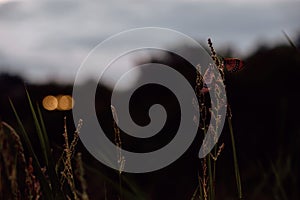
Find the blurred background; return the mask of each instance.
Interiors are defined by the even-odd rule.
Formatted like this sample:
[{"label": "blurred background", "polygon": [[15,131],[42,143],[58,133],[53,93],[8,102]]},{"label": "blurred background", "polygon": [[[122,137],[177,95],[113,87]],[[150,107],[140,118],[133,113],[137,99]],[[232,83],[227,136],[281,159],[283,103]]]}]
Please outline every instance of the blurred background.
[{"label": "blurred background", "polygon": [[[218,54],[223,57],[237,57],[246,62],[245,68],[240,72],[226,75],[228,98],[232,108],[234,129],[245,199],[299,199],[300,195],[298,189],[300,185],[299,162],[300,128],[298,128],[300,108],[299,80],[300,66],[300,1],[294,0],[239,1],[235,0],[221,1],[217,0],[207,1],[188,0],[144,1],[129,0],[121,1],[70,1],[64,0],[26,1],[0,0],[0,119],[10,124],[18,130],[17,123],[7,98],[13,101],[27,129],[34,135],[34,127],[25,92],[26,87],[34,101],[41,105],[48,133],[54,149],[59,149],[63,141],[62,133],[64,128],[63,119],[65,115],[71,133],[75,128],[71,108],[77,104],[72,99],[72,86],[81,63],[95,46],[112,35],[133,28],[152,26],[174,29],[190,36],[207,48],[206,41],[211,37]],[[124,181],[125,199],[191,199],[198,182],[198,173],[201,169],[201,163],[197,156],[201,143],[201,134],[182,157],[168,167],[154,172],[142,174],[123,174]],[[145,104],[162,103],[168,112],[168,122],[160,134],[144,142],[122,135],[124,148],[145,151],[160,148],[172,139],[178,127],[178,105],[172,94],[168,90],[155,86],[143,87],[133,98],[132,114],[139,124],[147,123]],[[100,124],[104,126],[108,136],[113,140],[113,124],[110,106],[111,89],[117,77],[134,65],[151,62],[164,63],[183,73],[191,83],[195,83],[195,74],[185,61],[173,55],[142,54],[125,61],[106,73],[97,91],[96,106]],[[118,173],[96,161],[80,143],[77,151],[83,152],[88,189],[91,199],[117,199],[119,195]],[[236,191],[230,140],[227,123],[220,139],[225,144],[225,148],[218,160],[216,188],[217,199],[235,199]],[[95,69],[80,78],[83,86],[95,83]],[[110,46],[99,59],[112,55],[118,46]],[[186,48],[187,52],[193,50],[175,43],[173,48]],[[143,78],[143,71],[136,75],[136,79]],[[136,80],[132,80],[123,90],[130,86]],[[283,32],[289,35],[288,39]]]}]

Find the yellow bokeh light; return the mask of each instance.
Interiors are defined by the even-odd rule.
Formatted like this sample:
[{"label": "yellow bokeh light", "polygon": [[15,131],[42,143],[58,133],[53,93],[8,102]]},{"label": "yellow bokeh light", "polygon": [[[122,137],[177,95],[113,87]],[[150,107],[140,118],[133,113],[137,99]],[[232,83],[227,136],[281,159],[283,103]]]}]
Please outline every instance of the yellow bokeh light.
[{"label": "yellow bokeh light", "polygon": [[61,95],[57,97],[58,101],[58,105],[57,109],[60,110],[69,110],[73,108],[74,102],[72,97],[68,95]]},{"label": "yellow bokeh light", "polygon": [[43,100],[42,104],[45,109],[51,111],[56,109],[58,105],[58,101],[56,97],[49,95],[50,96],[46,96]]},{"label": "yellow bokeh light", "polygon": [[47,110],[51,111],[56,110],[64,111],[65,110],[70,110],[73,108],[74,104],[74,99],[69,95],[61,95],[55,96],[49,95],[44,98],[42,103],[44,108]]}]

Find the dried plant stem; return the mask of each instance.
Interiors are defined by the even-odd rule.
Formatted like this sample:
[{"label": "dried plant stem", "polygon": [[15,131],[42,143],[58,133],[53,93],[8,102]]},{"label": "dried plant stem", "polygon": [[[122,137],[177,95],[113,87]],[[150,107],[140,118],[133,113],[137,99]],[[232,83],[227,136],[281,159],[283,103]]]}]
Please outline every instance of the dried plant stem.
[{"label": "dried plant stem", "polygon": [[77,177],[77,179],[78,179],[81,186],[81,190],[82,190],[80,197],[81,195],[81,200],[89,200],[89,198],[87,194],[87,185],[86,181],[84,177],[84,171],[82,159],[82,155],[81,153],[77,153],[76,158],[76,168],[75,173]]},{"label": "dried plant stem", "polygon": [[202,186],[202,180],[200,175],[198,172],[198,184],[199,184],[197,188],[199,188],[199,199],[202,199],[204,191],[203,187]]},{"label": "dried plant stem", "polygon": [[[0,161],[4,163],[0,163],[0,192],[3,192],[3,188],[5,183],[2,180],[1,173],[2,171],[6,172],[6,175],[10,183],[10,188],[13,199],[17,199],[21,198],[21,195],[25,195],[24,186],[20,185],[20,180],[17,179],[21,177],[18,170],[21,166],[25,173],[25,177],[23,177],[27,187],[28,193],[30,193],[29,187],[29,183],[30,179],[26,166],[26,161],[25,159],[23,146],[20,139],[18,135],[15,131],[11,126],[4,122],[0,121]],[[14,153],[12,144],[16,151]]]},{"label": "dried plant stem", "polygon": [[[202,179],[199,175],[198,177],[199,183],[199,191],[200,199],[209,200],[213,200],[214,198],[214,179],[213,172],[215,171],[214,166],[216,165],[212,165],[210,156],[209,154],[203,159],[202,164]],[[200,112],[201,116],[200,121],[200,125],[203,131],[204,135],[204,137],[206,136],[208,127],[206,126],[207,114],[209,113],[209,109],[205,103],[205,94],[201,92],[201,90],[204,84],[203,79],[203,78],[200,73],[201,69],[201,65],[197,65],[197,76],[195,90],[198,99],[199,105],[198,107],[194,107]]]},{"label": "dried plant stem", "polygon": [[71,143],[69,143],[69,139],[67,129],[66,120],[66,116],[64,119],[64,131],[63,135],[65,140],[63,158],[62,157],[63,161],[64,168],[62,172],[61,173],[61,178],[60,183],[62,188],[63,187],[65,180],[66,180],[72,192],[73,196],[73,197],[75,200],[79,199],[76,190],[77,192],[75,185],[72,164],[72,159],[74,155],[75,149],[75,147],[78,141],[79,137],[79,132],[82,125],[82,121],[80,120],[78,124],[77,128],[74,134],[74,137]]},{"label": "dried plant stem", "polygon": [[114,130],[115,136],[115,141],[117,153],[117,160],[119,167],[119,186],[120,194],[119,199],[123,199],[122,174],[123,170],[125,166],[125,159],[123,155],[122,154],[122,142],[121,137],[120,130],[117,124],[118,122],[118,118],[116,110],[114,106],[112,105],[111,104],[111,108],[114,120],[113,123]]},{"label": "dried plant stem", "polygon": [[203,198],[206,200],[207,200],[208,196],[210,199],[209,192],[209,188],[207,184],[208,180],[207,173],[207,162],[206,158],[204,158],[203,163],[203,184],[202,182],[203,190]]},{"label": "dried plant stem", "polygon": [[[238,194],[238,198],[241,199],[243,198],[242,191],[241,180],[240,175],[238,162],[236,149],[235,145],[235,141],[233,131],[232,122],[231,117],[232,119],[232,113],[228,102],[227,105],[227,111],[228,111],[227,115],[227,119],[229,127],[233,153],[234,167],[236,182]],[[223,81],[224,85],[225,83],[224,68],[223,63],[219,60],[215,51],[212,45],[211,39],[208,39],[208,44],[210,48],[212,56],[212,60],[213,59],[221,74]]]},{"label": "dried plant stem", "polygon": [[217,55],[212,45],[211,39],[209,37],[208,42],[208,44],[210,48],[212,56],[211,54],[211,56],[214,61],[216,65],[216,66],[220,66],[221,63],[219,61],[217,57]]},{"label": "dried plant stem", "polygon": [[[208,154],[203,160],[203,178],[202,182],[203,192],[203,196],[204,200],[208,200],[206,199],[213,200],[214,198],[214,180],[212,172],[213,172],[210,155]],[[204,130],[204,136],[206,135],[207,131],[205,120],[206,120],[206,116],[204,116],[202,120],[203,120]],[[208,175],[207,173],[208,171]],[[206,107],[205,108],[206,110]]]}]

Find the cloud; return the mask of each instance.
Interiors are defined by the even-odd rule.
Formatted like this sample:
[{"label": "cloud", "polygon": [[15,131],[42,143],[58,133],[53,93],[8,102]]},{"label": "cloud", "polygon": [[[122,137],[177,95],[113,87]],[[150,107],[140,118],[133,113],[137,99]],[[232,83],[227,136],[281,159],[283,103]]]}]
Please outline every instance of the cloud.
[{"label": "cloud", "polygon": [[[0,56],[5,59],[0,59],[0,71],[8,70],[23,74],[32,80],[37,81],[45,80],[50,77],[65,80],[73,80],[80,64],[94,46],[108,37],[121,31],[137,27],[154,26],[169,28],[182,32],[196,39],[205,40],[211,36],[217,48],[231,43],[244,53],[252,47],[257,38],[264,37],[271,41],[280,39],[282,28],[288,32],[295,32],[300,28],[298,22],[300,18],[299,7],[300,3],[292,0],[281,3],[264,4],[257,1],[253,3],[237,3],[233,0],[225,2],[217,1],[203,3],[195,0],[185,1],[181,0],[171,1],[141,1],[135,0],[113,1],[94,1],[45,0],[41,1],[22,1],[0,4]],[[110,54],[118,47],[107,48],[107,54]]]}]

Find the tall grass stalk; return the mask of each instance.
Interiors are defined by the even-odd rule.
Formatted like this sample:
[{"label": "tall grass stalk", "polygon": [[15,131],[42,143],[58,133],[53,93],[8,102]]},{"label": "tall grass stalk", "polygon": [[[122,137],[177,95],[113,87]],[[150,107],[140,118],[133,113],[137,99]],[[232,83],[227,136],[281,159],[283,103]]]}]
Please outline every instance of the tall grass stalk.
[{"label": "tall grass stalk", "polygon": [[[227,111],[228,111],[227,115],[227,119],[229,127],[230,134],[232,146],[233,157],[234,163],[234,167],[236,183],[238,196],[238,199],[243,199],[242,188],[241,180],[238,162],[237,156],[236,147],[233,130],[232,123],[232,114],[229,103],[227,101]],[[211,56],[215,63],[222,77],[223,81],[224,85],[225,83],[224,65],[222,62],[217,56],[217,55],[212,45],[211,39],[208,39],[208,44],[210,48],[211,52]]]},{"label": "tall grass stalk", "polygon": [[[80,169],[73,169],[72,162],[75,152],[75,147],[77,144],[79,137],[79,131],[82,125],[82,121],[79,121],[78,125],[71,142],[69,140],[66,124],[66,118],[64,121],[64,133],[65,143],[61,157],[56,164],[55,163],[45,126],[42,113],[37,103],[36,107],[34,107],[28,91],[26,91],[27,98],[35,127],[38,140],[39,148],[41,151],[41,160],[38,159],[36,147],[32,143],[27,132],[24,127],[24,126],[12,101],[9,100],[13,111],[20,129],[21,144],[24,144],[28,152],[29,161],[28,162],[28,175],[31,180],[32,187],[36,187],[34,184],[41,185],[37,187],[35,197],[30,194],[21,198],[26,199],[36,199],[57,200],[76,199],[88,200],[86,189],[87,187],[83,177],[83,166],[81,162],[81,155],[77,159],[77,167]],[[81,187],[81,192],[76,188],[75,181],[76,176]],[[22,173],[20,170],[18,173]]]},{"label": "tall grass stalk", "polygon": [[120,130],[117,124],[118,122],[118,118],[116,110],[114,106],[112,105],[111,104],[111,109],[114,121],[113,120],[113,125],[115,136],[115,140],[117,155],[117,160],[119,167],[118,173],[119,179],[119,189],[120,193],[119,199],[122,200],[123,198],[123,194],[122,177],[122,173],[125,166],[125,159],[123,155],[122,154],[122,143]]},{"label": "tall grass stalk", "polygon": [[233,130],[231,116],[230,114],[227,118],[230,132],[231,141],[232,145],[233,157],[234,163],[234,167],[236,182],[238,194],[238,198],[243,200],[242,187],[240,174],[238,162],[236,149],[235,144],[235,140]]},{"label": "tall grass stalk", "polygon": [[283,33],[285,37],[288,41],[291,47],[293,47],[300,55],[300,51],[296,46],[292,40],[287,33],[283,30],[282,29],[282,33]]},{"label": "tall grass stalk", "polygon": [[9,100],[14,113],[18,124],[20,128],[20,135],[21,139],[25,144],[30,155],[31,158],[32,156],[33,161],[32,163],[36,173],[37,177],[39,180],[41,185],[43,196],[46,200],[54,200],[54,196],[45,176],[41,169],[42,169],[41,165],[34,150],[30,140],[27,133],[13,104],[11,100]]},{"label": "tall grass stalk", "polygon": [[39,106],[37,104],[37,114],[36,112],[29,94],[27,90],[26,89],[26,93],[30,108],[34,122],[36,129],[37,134],[40,142],[47,171],[48,171],[52,189],[54,194],[55,194],[55,199],[64,199],[63,196],[61,189],[60,191],[60,186],[58,176],[55,170],[55,166],[52,154],[52,150],[51,150],[49,142],[48,137]]}]

